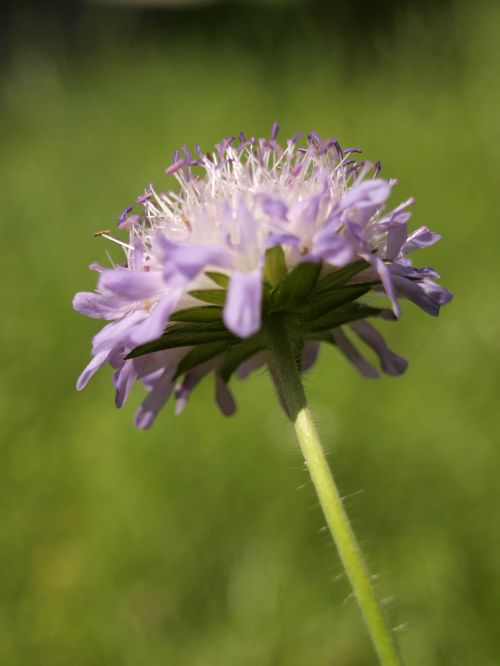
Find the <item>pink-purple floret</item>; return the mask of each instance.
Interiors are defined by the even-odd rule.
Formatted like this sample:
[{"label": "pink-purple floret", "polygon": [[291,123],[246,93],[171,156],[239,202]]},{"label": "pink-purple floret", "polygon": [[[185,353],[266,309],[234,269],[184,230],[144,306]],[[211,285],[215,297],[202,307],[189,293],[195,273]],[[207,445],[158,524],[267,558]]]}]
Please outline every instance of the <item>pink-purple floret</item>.
[{"label": "pink-purple floret", "polygon": [[[291,266],[304,262],[322,262],[324,271],[342,268],[362,259],[369,265],[355,280],[375,280],[374,290],[387,294],[395,318],[400,316],[399,298],[407,298],[434,317],[451,298],[451,293],[434,281],[439,275],[431,268],[414,268],[407,255],[437,242],[440,236],[423,226],[408,235],[409,199],[386,215],[382,213],[394,183],[377,177],[380,167],[353,159],[360,149],[342,150],[335,139],[322,140],[314,131],[309,134],[304,148],[295,148],[301,136],[295,135],[283,149],[277,144],[278,124],[273,125],[271,140],[240,137],[238,146],[231,137],[221,141],[212,155],[204,155],[197,145],[194,158],[186,147],[176,154],[166,174],[177,174],[182,190],[204,170],[217,179],[216,169],[228,171],[243,152],[248,155],[245,168],[268,170],[276,169],[276,187],[271,191],[253,191],[240,198],[237,187],[224,203],[223,214],[229,218],[227,230],[222,222],[220,234],[207,233],[208,241],[190,235],[189,222],[181,235],[167,234],[160,226],[152,224],[146,209],[154,196],[151,189],[137,199],[146,212],[133,214],[131,205],[120,214],[118,227],[130,231],[126,265],[107,269],[93,265],[99,274],[97,291],[77,293],[72,304],[81,314],[110,321],[93,339],[92,359],[79,378],[76,387],[81,390],[97,370],[107,363],[114,369],[113,380],[118,408],[123,405],[137,380],[149,391],[135,418],[136,427],[148,428],[170,396],[174,393],[177,413],[182,410],[191,391],[207,373],[215,372],[215,397],[224,415],[235,411],[235,404],[227,385],[219,373],[220,355],[189,370],[178,384],[174,379],[178,364],[193,347],[166,349],[134,358],[125,358],[135,347],[163,336],[171,315],[184,306],[187,293],[198,286],[207,271],[218,271],[228,277],[227,297],[223,313],[224,326],[238,338],[246,339],[261,330],[264,271],[266,251],[278,245],[285,250]],[[395,376],[405,371],[407,362],[389,349],[380,333],[364,319],[350,323],[348,329],[376,353],[383,372]],[[346,334],[346,326],[331,331],[336,346],[366,378],[379,375]],[[243,377],[266,362],[265,350],[242,363],[237,374]],[[306,371],[316,360],[319,342],[306,340],[301,368]],[[317,189],[294,200],[293,189],[314,176]],[[332,198],[332,174],[347,183],[336,201]],[[261,220],[266,220],[266,232],[263,240]],[[201,305],[187,296],[190,305]]]}]

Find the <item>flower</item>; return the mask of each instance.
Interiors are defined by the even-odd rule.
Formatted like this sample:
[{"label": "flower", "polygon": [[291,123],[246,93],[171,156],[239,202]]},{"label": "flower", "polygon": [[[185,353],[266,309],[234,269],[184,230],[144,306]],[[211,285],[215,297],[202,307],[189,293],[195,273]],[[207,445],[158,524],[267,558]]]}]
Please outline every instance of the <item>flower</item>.
[{"label": "flower", "polygon": [[[278,125],[274,125],[270,138],[224,138],[211,153],[203,153],[198,145],[193,155],[186,146],[176,152],[166,174],[178,180],[177,190],[157,191],[151,184],[133,206],[128,206],[119,217],[118,228],[128,232],[127,243],[103,232],[99,234],[117,242],[125,252],[125,265],[108,268],[91,265],[99,274],[97,292],[76,294],[73,305],[81,314],[110,321],[93,339],[92,359],[77,381],[78,390],[106,363],[113,367],[117,407],[122,406],[137,379],[149,391],[134,420],[139,428],[148,428],[171,394],[175,395],[177,412],[181,412],[191,391],[207,373],[215,373],[216,399],[224,414],[231,414],[236,407],[227,383],[234,372],[243,377],[267,362],[265,320],[280,311],[301,334],[297,352],[303,372],[315,362],[321,341],[334,344],[366,378],[379,376],[377,370],[359,351],[346,331],[354,334],[377,354],[383,373],[401,375],[408,363],[388,348],[379,332],[367,320],[373,318],[397,319],[400,315],[399,298],[409,299],[433,316],[451,299],[451,293],[433,281],[439,276],[430,268],[413,268],[408,254],[436,243],[440,237],[424,226],[408,234],[410,199],[388,212],[385,205],[396,181],[379,178],[380,165],[358,160],[356,147],[342,150],[335,138],[324,141],[312,131],[302,146],[299,133],[280,146],[277,141]],[[374,295],[387,295],[391,308],[374,306]]]}]

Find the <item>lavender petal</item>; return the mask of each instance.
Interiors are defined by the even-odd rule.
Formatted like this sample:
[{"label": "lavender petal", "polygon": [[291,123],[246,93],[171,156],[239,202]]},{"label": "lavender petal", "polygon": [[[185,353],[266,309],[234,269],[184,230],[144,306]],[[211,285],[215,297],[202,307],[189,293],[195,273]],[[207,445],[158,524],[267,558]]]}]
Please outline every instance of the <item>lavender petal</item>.
[{"label": "lavender petal", "polygon": [[337,328],[332,331],[332,335],[336,343],[340,350],[345,356],[364,377],[369,378],[378,378],[379,374],[372,364],[367,361],[343,332],[341,328]]},{"label": "lavender petal", "polygon": [[174,311],[182,293],[180,290],[173,290],[157,302],[152,309],[148,317],[130,331],[130,339],[134,346],[136,346],[159,338],[164,332],[170,315]]},{"label": "lavender petal", "polygon": [[379,276],[385,291],[391,302],[393,312],[396,317],[399,318],[401,313],[401,309],[397,300],[397,296],[392,275],[385,263],[377,256],[370,254],[362,254],[363,258],[373,265]]},{"label": "lavender petal", "polygon": [[148,429],[153,423],[158,413],[167,401],[173,389],[173,384],[171,378],[173,373],[165,372],[157,381],[139,408],[135,416],[134,422],[136,427],[140,429]]},{"label": "lavender petal", "polygon": [[399,255],[407,239],[407,226],[406,222],[394,222],[389,225],[387,238],[386,255],[386,259],[392,261],[396,259]]},{"label": "lavender petal", "polygon": [[431,246],[436,243],[441,239],[440,235],[431,231],[427,226],[422,226],[413,232],[408,238],[402,250],[405,255],[413,251]]},{"label": "lavender petal", "polygon": [[183,288],[203,270],[210,266],[219,267],[229,267],[229,258],[225,248],[209,245],[192,245],[175,243],[167,239],[161,232],[155,238],[153,251],[164,266],[163,271],[163,278],[166,284],[174,288],[179,287]]},{"label": "lavender petal", "polygon": [[301,371],[304,372],[308,371],[315,363],[318,357],[320,349],[320,344],[317,342],[313,342],[309,341],[304,344],[304,347],[301,359]]},{"label": "lavender petal", "polygon": [[344,237],[340,235],[334,230],[325,227],[322,231],[315,235],[313,242],[313,247],[309,256],[316,260],[320,259],[336,267],[342,267],[348,264],[354,259],[355,255],[353,247]]},{"label": "lavender petal", "polygon": [[100,275],[98,285],[98,290],[111,292],[130,301],[141,301],[153,297],[159,293],[165,287],[160,271],[155,271],[149,272],[139,271],[123,268],[117,268],[103,271]]},{"label": "lavender petal", "polygon": [[120,346],[125,346],[129,340],[131,332],[135,329],[139,322],[143,321],[146,316],[145,311],[135,311],[120,319],[116,320],[102,328],[94,337],[92,343],[92,352],[95,354],[105,350],[109,351],[115,347]]},{"label": "lavender petal", "polygon": [[216,401],[220,409],[224,416],[232,416],[236,410],[236,404],[232,395],[225,381],[216,372],[215,395]]},{"label": "lavender petal", "polygon": [[420,281],[416,281],[397,276],[393,276],[393,281],[396,288],[399,293],[414,303],[430,315],[435,316],[439,316],[440,307],[449,302],[452,298],[451,292],[433,282],[429,279],[425,279]]},{"label": "lavender petal", "polygon": [[223,316],[226,327],[232,332],[242,338],[250,337],[260,329],[261,321],[262,279],[261,268],[248,272],[233,272],[229,284],[226,303]]},{"label": "lavender petal", "polygon": [[74,296],[73,303],[73,309],[81,314],[94,318],[109,320],[116,319],[125,315],[125,308],[123,302],[119,301],[114,295],[91,292],[79,292]]},{"label": "lavender petal", "polygon": [[378,356],[381,364],[382,369],[386,374],[396,376],[405,372],[408,366],[407,361],[389,349],[382,335],[369,323],[361,320],[350,324],[350,328],[357,334],[360,339],[373,349]]},{"label": "lavender petal", "polygon": [[239,379],[244,379],[248,377],[251,373],[258,369],[267,364],[269,360],[267,352],[261,351],[256,354],[243,362],[236,371],[236,375],[237,375]]},{"label": "lavender petal", "polygon": [[121,408],[126,401],[136,379],[137,379],[137,375],[134,364],[132,360],[126,360],[114,373],[113,381],[116,389],[115,398],[115,403],[116,407]]},{"label": "lavender petal", "polygon": [[174,394],[176,402],[175,413],[178,415],[184,410],[190,394],[203,377],[212,369],[211,365],[204,364],[196,368],[187,373],[182,382],[175,386]]},{"label": "lavender petal", "polygon": [[107,351],[103,351],[102,353],[96,354],[85,368],[77,380],[76,387],[79,392],[84,388],[90,379],[107,361],[109,354]]}]

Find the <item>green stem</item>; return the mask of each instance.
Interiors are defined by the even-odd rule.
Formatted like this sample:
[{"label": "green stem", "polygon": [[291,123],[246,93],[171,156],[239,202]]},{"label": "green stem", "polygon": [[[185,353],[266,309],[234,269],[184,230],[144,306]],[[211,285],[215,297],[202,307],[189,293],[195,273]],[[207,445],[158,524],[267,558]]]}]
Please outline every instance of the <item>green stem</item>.
[{"label": "green stem", "polygon": [[287,326],[285,317],[281,315],[270,315],[266,324],[268,344],[272,357],[272,374],[278,390],[289,412],[308,469],[328,525],[346,573],[363,616],[381,665],[386,666],[398,666],[402,664],[393,636],[385,621],[381,607],[376,597],[370,574],[344,508],[339,492],[331,473],[316,429],[309,409],[297,365],[296,356],[290,334],[293,328]]}]

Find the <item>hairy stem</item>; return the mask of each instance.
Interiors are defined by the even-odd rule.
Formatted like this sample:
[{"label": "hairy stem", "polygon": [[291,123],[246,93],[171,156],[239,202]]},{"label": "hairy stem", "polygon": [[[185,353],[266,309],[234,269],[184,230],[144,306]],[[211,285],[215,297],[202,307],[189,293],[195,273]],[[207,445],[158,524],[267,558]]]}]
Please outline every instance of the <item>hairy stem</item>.
[{"label": "hairy stem", "polygon": [[308,469],[327,523],[346,573],[363,616],[381,665],[386,666],[401,666],[401,660],[393,636],[386,622],[380,605],[377,599],[370,574],[344,508],[340,495],[332,475],[307,403],[297,364],[294,343],[290,335],[292,327],[288,326],[284,316],[278,314],[269,316],[265,326],[272,359],[271,371],[276,387],[294,425],[295,431]]}]

